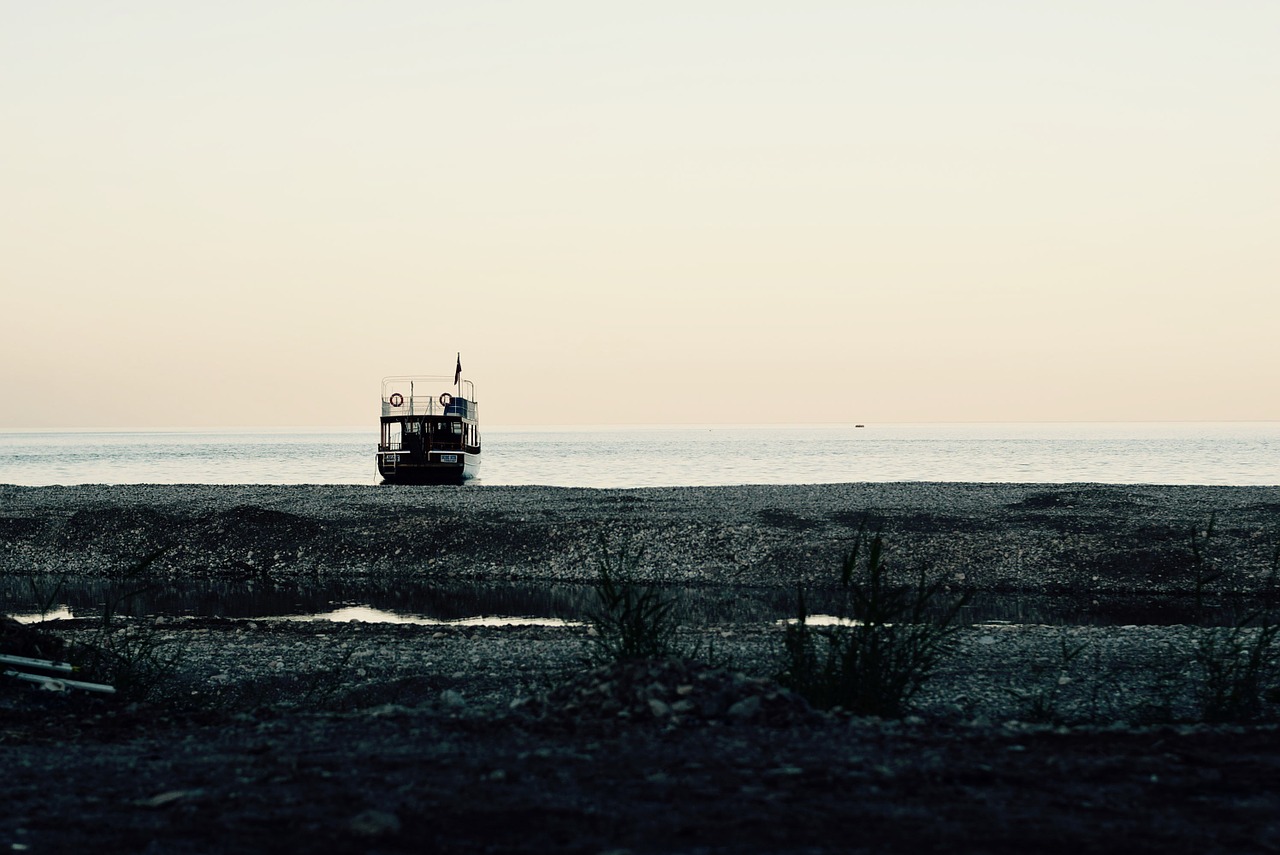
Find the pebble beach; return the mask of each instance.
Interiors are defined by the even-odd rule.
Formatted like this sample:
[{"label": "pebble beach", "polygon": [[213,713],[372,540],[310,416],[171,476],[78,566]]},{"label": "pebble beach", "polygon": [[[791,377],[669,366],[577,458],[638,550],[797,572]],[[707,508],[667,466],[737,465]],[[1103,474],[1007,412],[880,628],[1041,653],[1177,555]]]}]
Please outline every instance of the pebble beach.
[{"label": "pebble beach", "polygon": [[1191,538],[1214,521],[1207,547],[1224,572],[1219,588],[1243,594],[1260,590],[1280,535],[1280,487],[898,483],[777,486],[587,489],[541,487],[175,486],[164,485],[39,487],[0,486],[0,573],[110,574],[160,549],[155,568],[178,577],[243,573],[245,564],[277,576],[403,577],[478,580],[589,581],[602,543],[644,551],[647,564],[671,582],[793,587],[797,581],[818,581],[832,573],[861,525],[883,532],[894,567],[958,577],[976,589],[1094,593],[1178,593],[1189,584]]},{"label": "pebble beach", "polygon": [[[872,850],[889,851],[901,841],[927,847],[1004,821],[1006,830],[986,851],[1105,851],[1108,838],[1079,805],[1099,797],[1128,800],[1130,832],[1166,839],[1165,852],[1213,851],[1226,816],[1253,852],[1280,840],[1276,790],[1202,792],[1203,775],[1262,782],[1276,769],[1274,710],[1246,727],[1199,722],[1194,651],[1199,628],[1172,620],[1119,626],[989,624],[966,626],[901,721],[815,713],[777,687],[782,629],[776,624],[681,625],[686,650],[715,651],[716,669],[656,664],[643,673],[593,672],[591,628],[424,626],[154,615],[129,619],[180,652],[178,713],[171,698],[114,706],[108,700],[0,694],[0,757],[10,769],[0,842],[41,843],[44,852],[102,842],[106,851],[273,851],[281,842],[265,826],[287,822],[313,852],[412,851],[429,825],[433,851],[831,851],[844,823],[860,822]],[[949,589],[1099,601],[1146,595],[1183,606],[1213,569],[1205,595],[1248,605],[1269,593],[1280,513],[1280,488],[904,483],[595,490],[535,487],[136,486],[0,487],[0,579],[80,581],[119,579],[149,555],[148,575],[166,581],[339,579],[388,588],[403,583],[590,583],[603,548],[633,548],[670,590],[715,590],[723,595],[829,585],[860,527],[884,532],[890,566],[908,580],[923,567]],[[41,775],[67,773],[66,738],[93,757],[92,788],[54,796],[52,821]],[[68,641],[93,636],[92,618],[48,622],[49,631]],[[742,809],[767,819],[767,830],[726,826],[723,812]],[[909,833],[884,819],[904,810],[917,818]],[[1199,750],[1199,768],[1177,758]],[[797,813],[824,817],[797,826]],[[1158,781],[1180,781],[1172,796]],[[525,822],[524,836],[501,830]]]}]

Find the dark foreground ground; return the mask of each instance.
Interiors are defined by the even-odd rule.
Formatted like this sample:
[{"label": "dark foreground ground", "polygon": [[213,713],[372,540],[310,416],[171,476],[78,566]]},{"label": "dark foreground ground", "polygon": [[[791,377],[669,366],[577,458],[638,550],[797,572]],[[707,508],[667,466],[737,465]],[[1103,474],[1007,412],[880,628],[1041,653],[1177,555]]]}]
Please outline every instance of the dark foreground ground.
[{"label": "dark foreground ground", "polygon": [[[1274,726],[1132,725],[1064,726],[931,713],[893,721],[816,714],[780,694],[772,683],[654,666],[650,673],[586,677],[556,640],[523,637],[528,663],[505,659],[501,629],[449,635],[450,662],[430,659],[435,633],[423,628],[253,626],[222,622],[186,628],[191,684],[175,697],[145,703],[36,692],[8,696],[0,710],[0,846],[31,852],[750,852],[1107,852],[1220,853],[1273,852],[1280,847],[1280,734]],[[309,649],[326,657],[354,634],[373,649],[401,648],[413,654],[396,672],[359,658],[336,660],[339,667],[299,676],[287,669]],[[719,706],[676,717],[644,699],[679,697],[682,685],[728,693]],[[213,664],[190,643],[197,636],[210,647],[248,645],[243,669],[228,661]],[[618,698],[623,710],[605,710],[586,702],[596,693]],[[472,663],[468,648],[491,652],[495,661]],[[554,663],[538,671],[539,643]],[[942,682],[964,676],[962,660]]]},{"label": "dark foreground ground", "polygon": [[41,726],[10,720],[4,722],[4,813],[0,841],[35,852],[838,852],[1273,852],[1280,846],[1280,750],[1274,730],[1022,733],[993,728],[842,722],[784,726],[742,725],[666,731],[651,723],[586,734],[412,710],[331,715],[267,715],[231,721],[217,715],[157,717],[151,710],[123,710],[97,719],[86,711],[49,714]]},{"label": "dark foreground ground", "polygon": [[[145,699],[40,691],[0,681],[0,850],[39,852],[990,852],[1274,852],[1280,849],[1280,738],[1273,704],[1251,723],[1205,725],[1195,720],[1193,674],[1184,654],[1195,642],[1195,628],[973,627],[906,718],[891,721],[815,713],[767,678],[777,672],[778,627],[689,627],[693,641],[716,641],[724,668],[665,663],[594,673],[582,662],[593,646],[585,629],[507,629],[169,618],[120,623],[180,657],[171,673],[149,675]],[[912,550],[942,569],[1004,589],[1091,598],[1106,590],[1186,592],[1197,584],[1185,532],[1219,513],[1216,593],[1257,593],[1273,542],[1279,490],[953,487],[898,486],[871,497],[849,488],[665,493],[658,491],[477,492],[466,497],[491,539],[476,544],[450,532],[459,521],[446,493],[299,492],[290,506],[288,489],[193,488],[5,490],[0,543],[9,576],[51,567],[105,577],[156,542],[169,547],[163,573],[357,573],[396,578],[393,541],[434,533],[437,546],[414,545],[399,570],[406,578],[435,569],[455,575],[560,579],[579,570],[588,536],[610,528],[674,554],[672,573],[718,585],[760,584],[777,560],[836,554],[849,536],[848,500],[877,498]],[[98,638],[94,620],[46,623],[43,644]],[[1068,664],[1064,641],[1085,651]],[[556,560],[556,544],[581,558]]]},{"label": "dark foreground ground", "polygon": [[[845,852],[1271,852],[1280,847],[1280,732],[1272,725],[1025,723],[1012,689],[984,710],[950,713],[936,700],[959,697],[977,681],[999,677],[1001,660],[962,651],[944,667],[923,714],[890,721],[814,713],[768,680],[734,676],[730,671],[661,664],[593,673],[580,664],[590,639],[548,630],[434,630],[430,628],[196,620],[165,630],[186,658],[161,697],[142,703],[77,694],[0,688],[0,847],[33,852]],[[1145,691],[1148,675],[1116,669],[1104,688],[1118,710],[1127,690]],[[759,648],[764,658],[738,657],[751,672],[763,671],[774,636],[764,629],[736,651]],[[695,707],[682,715],[670,710],[686,696]],[[58,635],[73,639],[83,628],[63,627]],[[1025,640],[1008,630],[1012,654]],[[993,647],[975,636],[973,651]]]}]

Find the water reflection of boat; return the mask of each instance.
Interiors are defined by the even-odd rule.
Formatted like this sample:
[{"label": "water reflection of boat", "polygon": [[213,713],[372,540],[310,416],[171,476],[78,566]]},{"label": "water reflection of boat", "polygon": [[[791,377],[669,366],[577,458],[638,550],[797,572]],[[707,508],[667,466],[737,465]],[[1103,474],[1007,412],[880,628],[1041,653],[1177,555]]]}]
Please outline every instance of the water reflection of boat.
[{"label": "water reflection of boat", "polygon": [[381,405],[381,431],[377,455],[377,469],[386,484],[459,484],[476,476],[480,464],[481,442],[478,419],[478,407],[472,382],[461,378],[460,358],[453,382],[446,376],[409,376],[384,378],[382,382]]}]

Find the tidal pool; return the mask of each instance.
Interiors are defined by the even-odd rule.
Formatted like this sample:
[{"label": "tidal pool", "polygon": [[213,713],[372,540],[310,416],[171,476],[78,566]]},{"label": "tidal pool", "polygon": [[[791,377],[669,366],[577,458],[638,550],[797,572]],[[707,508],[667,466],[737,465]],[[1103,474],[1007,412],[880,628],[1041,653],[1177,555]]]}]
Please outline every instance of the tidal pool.
[{"label": "tidal pool", "polygon": [[[588,621],[596,602],[595,590],[587,584],[381,582],[365,580],[337,582],[292,581],[287,583],[202,581],[121,585],[105,581],[49,584],[22,579],[0,578],[0,611],[27,622],[100,616],[107,610],[120,615],[351,621],[437,625],[574,627]],[[963,624],[996,622],[1050,625],[1117,625],[1232,624],[1246,612],[1249,604],[1222,599],[1197,606],[1191,597],[1112,597],[1086,600],[1068,597],[987,593],[976,595],[959,616]],[[703,586],[667,588],[667,594],[676,601],[675,616],[681,624],[700,627],[774,623],[797,616],[795,592],[776,588],[730,588]],[[841,614],[838,597],[832,591],[811,591],[806,594],[809,615],[833,620]]]}]

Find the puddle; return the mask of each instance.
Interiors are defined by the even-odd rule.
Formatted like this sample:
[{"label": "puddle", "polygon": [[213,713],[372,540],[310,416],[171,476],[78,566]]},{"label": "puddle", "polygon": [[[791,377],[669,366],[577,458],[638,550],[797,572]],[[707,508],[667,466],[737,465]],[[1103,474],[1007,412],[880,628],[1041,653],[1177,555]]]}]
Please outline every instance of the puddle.
[{"label": "puddle", "polygon": [[43,612],[10,614],[8,615],[19,623],[26,624],[31,624],[50,620],[73,619],[75,616],[68,607],[63,606],[47,612]]},{"label": "puddle", "polygon": [[[343,582],[199,581],[175,584],[157,582],[142,590],[124,591],[108,582],[68,583],[57,589],[57,596],[37,596],[40,582],[0,577],[0,612],[15,615],[21,622],[99,616],[109,602],[116,614],[400,623],[427,625],[571,627],[586,622],[597,601],[591,585],[514,583],[474,584],[453,582],[352,580]],[[1038,625],[1088,625],[1109,626],[1186,624],[1231,625],[1248,611],[1249,604],[1225,600],[1199,610],[1190,597],[1117,597],[1087,601],[1068,597],[979,594],[960,612],[959,622],[971,625],[999,622]],[[691,626],[767,625],[795,618],[795,592],[777,589],[690,588],[670,589],[676,621]],[[839,599],[831,592],[808,592],[811,625],[825,625],[838,621]],[[40,607],[50,603],[42,617]]]},{"label": "puddle", "polygon": [[[263,620],[282,620],[306,622],[353,622],[383,624],[406,624],[432,626],[462,626],[495,627],[514,626],[569,627],[583,626],[585,622],[552,617],[485,615],[451,619],[445,619],[413,614],[405,614],[367,606],[353,605],[318,614],[260,615],[250,616]],[[8,615],[20,623],[33,624],[48,621],[73,619],[78,616],[65,606],[45,613],[12,614]],[[96,616],[101,610],[90,610],[82,614],[86,617]]]},{"label": "puddle", "polygon": [[[804,623],[808,626],[854,626],[863,625],[860,621],[849,618],[842,618],[836,615],[818,614],[811,614],[806,616]],[[780,625],[797,625],[799,622],[798,618],[788,618],[775,622]]]},{"label": "puddle", "polygon": [[[359,621],[374,623],[411,623],[424,625],[572,627],[584,623],[596,604],[596,594],[590,585],[502,583],[497,584],[340,582],[326,584],[205,581],[178,585],[158,585],[123,598],[109,583],[68,584],[60,591],[56,609],[47,613],[50,618],[90,617],[100,615],[108,602],[118,614],[302,620]],[[742,594],[708,590],[673,590],[676,619],[687,624],[712,626],[767,621],[790,610],[790,595]],[[13,611],[39,619],[26,586],[11,585],[8,590],[0,579],[0,612]]]},{"label": "puddle", "polygon": [[558,627],[582,626],[582,622],[548,617],[478,616],[454,619],[442,619],[416,615],[409,615],[363,606],[349,606],[322,614],[278,616],[282,619],[296,621],[316,621],[378,623],[389,624],[407,624],[437,626],[480,626],[487,627],[520,626]]}]

